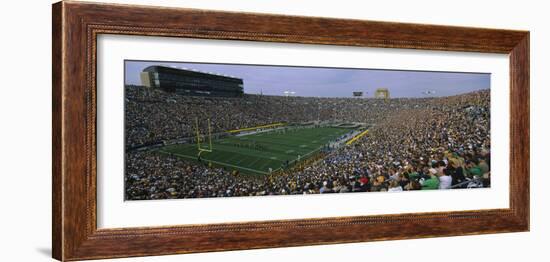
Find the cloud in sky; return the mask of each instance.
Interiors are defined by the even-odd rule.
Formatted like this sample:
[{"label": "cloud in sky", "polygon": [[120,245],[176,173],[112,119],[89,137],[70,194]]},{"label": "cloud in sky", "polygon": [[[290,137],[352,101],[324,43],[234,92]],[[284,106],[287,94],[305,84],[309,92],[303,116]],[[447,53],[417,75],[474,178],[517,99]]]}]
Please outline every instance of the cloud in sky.
[{"label": "cloud in sky", "polygon": [[125,64],[125,83],[139,85],[140,81],[139,73],[146,67],[153,65],[173,66],[193,69],[205,72],[213,72],[219,74],[229,75],[243,79],[245,93],[257,94],[262,93],[268,95],[283,95],[283,91],[295,91],[297,96],[332,97],[351,97],[353,91],[363,91],[365,96],[372,97],[376,88],[388,88],[392,97],[423,97],[426,91],[435,91],[431,96],[448,96],[490,88],[490,74],[484,73],[440,72],[364,69],[279,66],[201,63],[184,63],[153,61],[137,61],[127,60]]}]

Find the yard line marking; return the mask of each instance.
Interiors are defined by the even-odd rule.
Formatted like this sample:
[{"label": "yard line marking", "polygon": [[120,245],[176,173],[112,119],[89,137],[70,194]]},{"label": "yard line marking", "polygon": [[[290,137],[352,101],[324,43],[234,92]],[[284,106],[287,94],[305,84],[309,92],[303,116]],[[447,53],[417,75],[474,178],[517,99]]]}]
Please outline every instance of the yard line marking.
[{"label": "yard line marking", "polygon": [[[213,160],[205,159],[207,161],[212,162],[217,164],[222,165],[233,167],[238,169],[242,169],[258,173],[264,174],[268,174],[268,172],[266,172],[258,170],[248,168],[234,165],[217,161]],[[178,154],[176,153],[171,153],[174,155],[182,157],[187,158],[194,160],[196,160],[196,158],[185,155]],[[169,152],[167,152],[160,150],[162,152],[167,153]]]},{"label": "yard line marking", "polygon": [[262,160],[265,158],[256,158],[251,164],[250,162],[250,166],[254,166],[257,162]]},{"label": "yard line marking", "polygon": [[258,126],[246,128],[231,130],[226,131],[230,133],[235,133],[243,131],[253,130],[263,128],[275,127],[287,125],[284,123],[273,123],[275,124],[271,124]]},{"label": "yard line marking", "polygon": [[[278,152],[259,152],[255,150],[253,151],[255,152],[251,152],[252,150],[245,148],[238,148],[238,150],[236,150],[236,148],[229,145],[230,146],[223,145],[221,145],[217,147],[217,151],[219,152],[221,151],[232,154],[238,154],[247,156],[258,157],[268,158],[270,156],[276,153]],[[282,151],[279,155],[283,155]]]}]

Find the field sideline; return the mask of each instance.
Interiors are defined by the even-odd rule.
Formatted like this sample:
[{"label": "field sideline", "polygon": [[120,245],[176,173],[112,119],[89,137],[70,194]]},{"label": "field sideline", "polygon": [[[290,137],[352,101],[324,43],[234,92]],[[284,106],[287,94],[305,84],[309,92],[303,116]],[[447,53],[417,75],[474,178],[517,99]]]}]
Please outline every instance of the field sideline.
[{"label": "field sideline", "polygon": [[[238,170],[241,172],[249,174],[268,174],[270,169],[274,171],[286,165],[287,161],[291,162],[298,159],[302,161],[306,159],[329,142],[338,138],[345,134],[353,131],[353,129],[347,128],[323,127],[316,128],[307,128],[291,129],[285,132],[278,130],[247,135],[245,136],[234,136],[212,141],[213,152],[201,152],[201,161],[205,162],[210,162],[216,166],[223,166],[231,170]],[[166,146],[160,149],[159,152],[170,154],[191,160],[197,161],[198,149],[196,144],[180,144]],[[203,143],[201,147],[207,146],[207,143]]]}]

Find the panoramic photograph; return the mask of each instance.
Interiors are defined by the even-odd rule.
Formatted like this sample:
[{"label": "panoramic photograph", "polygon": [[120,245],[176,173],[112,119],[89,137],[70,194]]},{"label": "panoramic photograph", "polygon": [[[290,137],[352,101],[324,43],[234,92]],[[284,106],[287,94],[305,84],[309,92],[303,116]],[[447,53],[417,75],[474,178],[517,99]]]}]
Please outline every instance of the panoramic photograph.
[{"label": "panoramic photograph", "polygon": [[125,201],[145,200],[288,195],[370,192],[392,192],[487,188],[491,186],[490,165],[491,146],[490,125],[490,74],[471,72],[450,72],[260,65],[125,60],[124,90],[125,144],[124,183]]}]

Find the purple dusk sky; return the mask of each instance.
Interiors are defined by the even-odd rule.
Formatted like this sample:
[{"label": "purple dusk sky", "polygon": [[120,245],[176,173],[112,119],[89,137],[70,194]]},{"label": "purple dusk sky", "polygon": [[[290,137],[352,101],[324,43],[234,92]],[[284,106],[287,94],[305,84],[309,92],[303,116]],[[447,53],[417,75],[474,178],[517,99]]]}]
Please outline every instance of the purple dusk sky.
[{"label": "purple dusk sky", "polygon": [[427,90],[434,93],[429,96],[448,96],[490,88],[490,73],[465,73],[443,72],[384,70],[337,68],[277,66],[203,63],[184,63],[153,61],[137,61],[127,60],[125,64],[125,84],[140,85],[139,73],[146,67],[153,65],[173,66],[226,75],[242,78],[244,82],[244,91],[249,94],[282,95],[284,91],[294,91],[296,96],[319,97],[352,97],[352,91],[363,91],[365,97],[372,97],[376,88],[388,88],[392,97],[424,97]]}]

